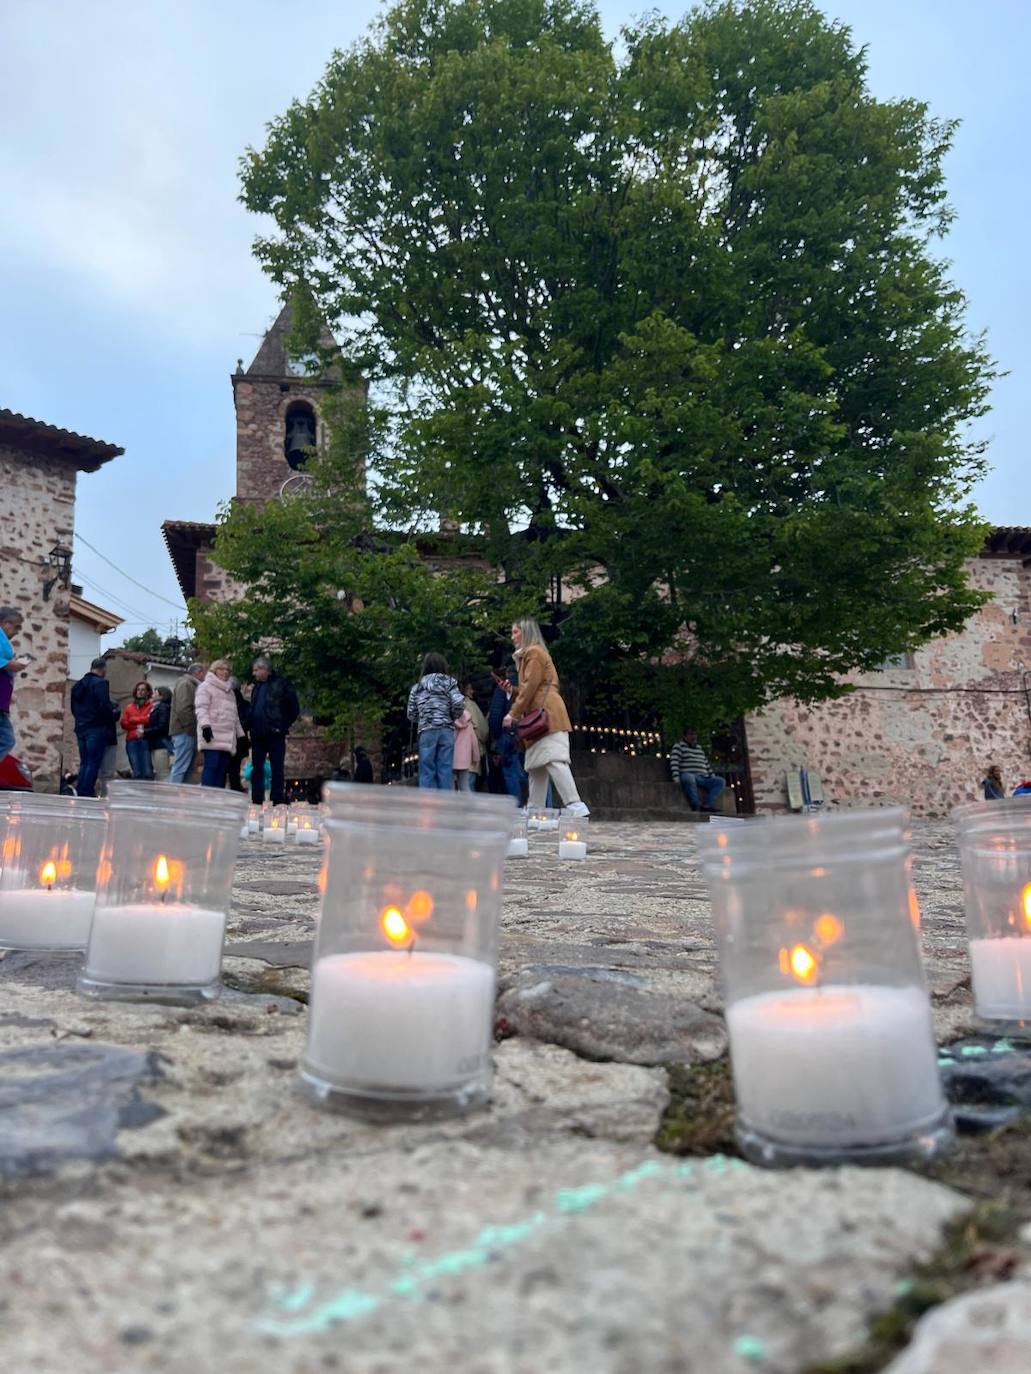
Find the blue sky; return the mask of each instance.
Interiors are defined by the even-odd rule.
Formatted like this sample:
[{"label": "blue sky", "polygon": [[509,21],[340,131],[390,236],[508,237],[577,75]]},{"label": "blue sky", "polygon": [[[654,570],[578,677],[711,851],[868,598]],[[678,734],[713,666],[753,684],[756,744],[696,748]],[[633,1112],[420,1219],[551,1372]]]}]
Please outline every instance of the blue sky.
[{"label": "blue sky", "polygon": [[[25,0],[0,7],[0,45],[6,69],[0,91],[0,263],[4,326],[0,333],[0,405],[122,445],[127,454],[80,481],[76,531],[144,587],[140,588],[77,542],[74,566],[88,596],[127,618],[123,634],[174,621],[181,599],[159,531],[164,518],[208,520],[234,487],[235,437],[230,375],[239,356],[249,363],[279,304],[249,253],[257,223],[237,202],[236,160],[247,145],[262,143],[264,124],[316,84],[334,47],[348,46],[380,10],[365,0],[301,0],[290,6],[265,0],[135,0]],[[994,470],[976,494],[984,515],[999,524],[1031,524],[1031,468],[1024,456],[1021,400],[1029,385],[1031,296],[1024,247],[1031,208],[1022,97],[1031,8],[1018,0],[835,0],[824,11],[848,24],[869,53],[871,88],[881,98],[910,96],[928,101],[934,114],[964,121],[946,165],[956,222],[944,247],[956,282],[968,297],[971,330],[988,329],[991,351],[1010,375],[996,384],[993,412],[983,424]],[[610,32],[648,6],[607,0],[600,7]]]}]

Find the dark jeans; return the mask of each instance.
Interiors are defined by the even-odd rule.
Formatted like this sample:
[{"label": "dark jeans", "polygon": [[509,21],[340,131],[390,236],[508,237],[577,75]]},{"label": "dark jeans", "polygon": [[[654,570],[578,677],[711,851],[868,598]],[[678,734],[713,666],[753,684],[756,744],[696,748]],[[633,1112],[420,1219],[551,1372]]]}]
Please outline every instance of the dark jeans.
[{"label": "dark jeans", "polygon": [[[725,779],[714,775],[693,774],[682,770],[679,781],[681,789],[692,810],[706,809],[711,810],[715,808],[715,803],[725,788]],[[700,799],[700,794],[704,794],[704,800]]]},{"label": "dark jeans", "polygon": [[264,764],[267,756],[271,769],[270,799],[274,806],[285,802],[285,779],[284,775],[286,736],[282,734],[252,735],[251,740],[252,773],[251,778],[251,799],[254,804],[261,804],[264,800]]},{"label": "dark jeans", "polygon": [[108,745],[110,730],[105,726],[95,726],[76,732],[80,758],[76,790],[79,797],[93,797],[102,762]]},{"label": "dark jeans", "polygon": [[232,756],[228,751],[205,749],[203,753],[203,767],[201,781],[202,787],[224,788],[228,769]]},{"label": "dark jeans", "polygon": [[15,746],[15,737],[8,712],[0,712],[0,762],[8,755]]},{"label": "dark jeans", "polygon": [[154,775],[151,754],[150,743],[145,739],[133,738],[126,740],[126,750],[130,766],[134,779],[153,780]]}]

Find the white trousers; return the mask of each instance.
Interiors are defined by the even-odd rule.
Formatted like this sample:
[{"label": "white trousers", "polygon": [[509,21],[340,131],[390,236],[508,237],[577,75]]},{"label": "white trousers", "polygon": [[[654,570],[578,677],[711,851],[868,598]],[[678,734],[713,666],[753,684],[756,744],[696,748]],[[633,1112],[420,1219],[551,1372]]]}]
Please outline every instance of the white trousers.
[{"label": "white trousers", "polygon": [[561,801],[561,805],[568,806],[581,800],[569,765],[564,762],[552,762],[540,767],[528,769],[529,785],[528,806],[537,809],[546,806],[547,789],[549,780]]}]

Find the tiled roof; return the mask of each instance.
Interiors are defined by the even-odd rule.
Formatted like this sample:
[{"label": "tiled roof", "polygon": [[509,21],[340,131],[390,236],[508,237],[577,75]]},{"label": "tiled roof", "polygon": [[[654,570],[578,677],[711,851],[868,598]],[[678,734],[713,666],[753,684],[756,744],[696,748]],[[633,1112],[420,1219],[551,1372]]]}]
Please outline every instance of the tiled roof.
[{"label": "tiled roof", "polygon": [[1031,527],[1013,527],[999,526],[993,528],[987,537],[983,553],[1027,558],[1031,557]]},{"label": "tiled roof", "polygon": [[196,555],[199,548],[214,545],[216,524],[190,521],[165,521],[162,525],[162,532],[184,599],[196,596]]},{"label": "tiled roof", "polygon": [[112,458],[125,453],[122,447],[57,427],[7,409],[0,409],[0,444],[44,456],[56,457],[73,463],[79,470],[94,471]]}]

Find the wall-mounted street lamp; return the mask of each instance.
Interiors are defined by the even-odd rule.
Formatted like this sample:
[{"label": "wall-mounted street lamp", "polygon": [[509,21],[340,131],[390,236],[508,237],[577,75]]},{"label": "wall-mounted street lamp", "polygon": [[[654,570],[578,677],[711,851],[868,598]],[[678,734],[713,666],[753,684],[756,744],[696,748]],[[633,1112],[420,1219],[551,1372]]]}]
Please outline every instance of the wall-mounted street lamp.
[{"label": "wall-mounted street lamp", "polygon": [[42,595],[44,601],[48,601],[54,588],[59,582],[61,586],[66,587],[70,584],[72,551],[69,547],[59,544],[55,544],[48,554],[45,567],[52,575],[44,580]]}]

